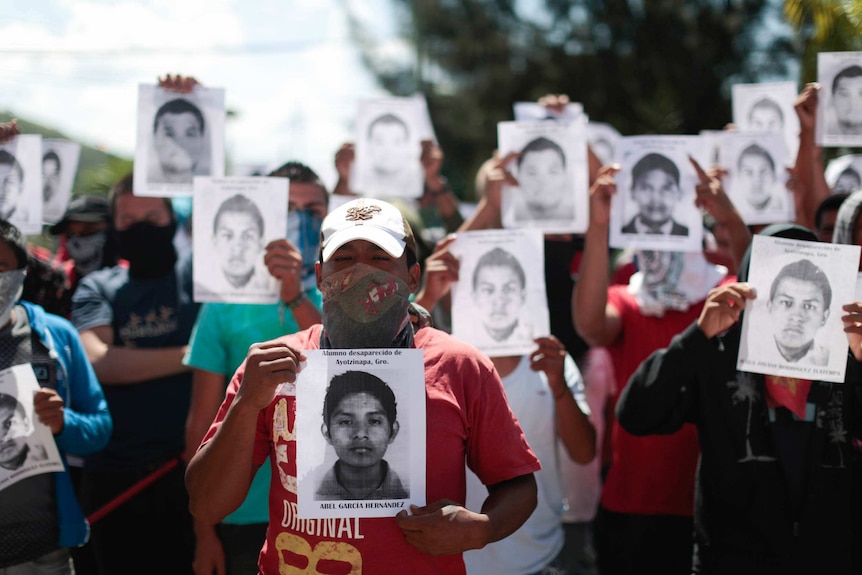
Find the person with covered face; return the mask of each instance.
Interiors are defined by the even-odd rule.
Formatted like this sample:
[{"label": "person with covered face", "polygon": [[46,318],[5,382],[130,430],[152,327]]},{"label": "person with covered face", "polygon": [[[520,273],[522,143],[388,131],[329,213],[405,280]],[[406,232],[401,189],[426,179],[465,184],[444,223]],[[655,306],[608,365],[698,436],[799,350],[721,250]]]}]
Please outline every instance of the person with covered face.
[{"label": "person with covered face", "polygon": [[[417,324],[412,323],[410,294],[419,287],[420,271],[412,229],[394,205],[373,198],[360,198],[345,203],[329,213],[323,222],[317,280],[323,296],[322,322],[298,333],[253,345],[231,381],[217,417],[188,466],[186,479],[193,515],[202,520],[217,522],[245,496],[255,469],[269,459],[272,464],[269,530],[258,563],[261,573],[298,569],[321,569],[322,562],[344,571],[464,574],[463,550],[483,547],[514,532],[536,507],[536,484],[533,474],[540,466],[506,400],[500,379],[489,358],[472,347],[426,324],[427,313],[418,315]],[[427,505],[414,506],[384,518],[340,518],[341,529],[310,529],[307,522],[297,518],[296,459],[295,394],[281,384],[294,381],[305,357],[301,350],[372,348],[422,348],[425,366]],[[488,486],[490,493],[480,510],[465,509],[465,467],[469,465]]]},{"label": "person with covered face", "polygon": [[[288,216],[288,237],[272,240],[265,248],[266,273],[279,281],[279,302],[270,304],[255,304],[208,302],[201,305],[184,362],[193,368],[191,405],[186,424],[186,458],[191,457],[217,413],[229,380],[252,344],[304,329],[320,322],[321,295],[316,285],[315,266],[319,252],[321,223],[328,210],[328,192],[319,177],[309,166],[297,161],[288,161],[266,175],[289,179]],[[217,524],[207,524],[197,519],[195,525],[195,564],[199,572],[241,575],[257,570],[257,557],[265,540],[269,515],[268,498],[271,470],[268,462],[259,468],[245,498],[237,508]]]},{"label": "person with covered face", "polygon": [[90,527],[75,492],[68,465],[71,455],[83,456],[97,452],[106,446],[112,433],[112,419],[102,390],[77,332],[67,319],[45,312],[42,307],[19,299],[22,292],[27,262],[27,246],[25,236],[13,224],[0,219],[0,370],[27,363],[31,366],[39,388],[32,397],[32,419],[18,397],[0,393],[0,471],[5,477],[47,454],[43,445],[27,440],[33,434],[36,419],[48,427],[64,465],[64,471],[32,474],[0,488],[0,572],[21,573],[45,573],[50,565],[50,573],[73,575],[72,549],[85,544],[90,536]]},{"label": "person with covered face", "polygon": [[[82,501],[91,513],[158,469],[166,471],[131,502],[116,509],[93,525],[93,549],[100,572],[149,573],[164,569],[164,557],[175,557],[176,573],[191,572],[194,537],[180,458],[184,450],[184,426],[190,403],[191,369],[182,363],[199,305],[193,301],[191,253],[179,257],[173,243],[177,224],[169,198],[135,196],[131,173],[117,181],[110,192],[111,232],[116,238],[119,256],[129,263],[93,271],[81,281],[73,296],[71,316],[105,393],[114,421],[114,431],[106,449],[85,458],[81,482]],[[161,550],[158,554],[139,553],[141,546]]]}]

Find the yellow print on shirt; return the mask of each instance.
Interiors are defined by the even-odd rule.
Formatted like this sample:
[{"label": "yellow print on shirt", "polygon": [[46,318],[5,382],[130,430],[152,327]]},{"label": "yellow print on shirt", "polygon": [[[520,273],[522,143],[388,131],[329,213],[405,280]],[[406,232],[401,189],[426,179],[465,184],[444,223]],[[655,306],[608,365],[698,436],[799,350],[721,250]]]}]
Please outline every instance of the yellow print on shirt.
[{"label": "yellow print on shirt", "polygon": [[[347,543],[326,541],[319,543],[312,548],[306,540],[296,535],[289,533],[280,533],[276,538],[275,543],[279,558],[279,575],[331,575],[336,573],[350,575],[362,575],[362,559],[358,550],[353,546]],[[345,567],[349,567],[350,571],[346,571]]]},{"label": "yellow print on shirt", "polygon": [[273,426],[272,433],[275,446],[275,459],[280,481],[284,489],[294,494],[298,493],[297,480],[296,476],[285,473],[284,468],[288,463],[288,458],[287,443],[295,442],[296,438],[295,429],[289,428],[289,420],[287,410],[287,400],[281,397],[275,405],[273,416]]}]

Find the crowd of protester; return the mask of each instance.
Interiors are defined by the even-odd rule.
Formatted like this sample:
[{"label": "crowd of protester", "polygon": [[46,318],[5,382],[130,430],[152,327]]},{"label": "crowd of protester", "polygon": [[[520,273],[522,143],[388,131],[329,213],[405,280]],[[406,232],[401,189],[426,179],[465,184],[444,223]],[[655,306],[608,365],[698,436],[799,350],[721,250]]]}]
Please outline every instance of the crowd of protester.
[{"label": "crowd of protester", "polygon": [[[741,314],[756,295],[746,282],[753,234],[862,246],[862,190],[829,189],[815,130],[819,85],[808,84],[794,106],[801,124],[798,152],[788,180],[796,220],[747,226],[724,189],[723,167],[697,165],[696,202],[709,237],[702,252],[679,254],[680,265],[697,277],[682,299],[664,300],[646,292],[642,278],[650,262],[609,246],[609,221],[619,165],[603,165],[589,149],[589,223],[585,234],[545,234],[544,271],[551,327],[530,354],[490,358],[451,336],[451,287],[459,278],[459,260],[450,250],[459,232],[501,228],[503,186],[515,183],[510,158],[491,151],[475,178],[478,203],[468,211],[441,173],[445,151],[432,141],[422,142],[423,195],[419,199],[363,198],[350,187],[355,144],[347,142],[333,155],[338,181],[331,192],[302,158],[289,158],[268,176],[289,178],[289,217],[314,230],[311,241],[284,238],[267,244],[263,264],[280,285],[278,304],[197,303],[193,300],[191,245],[170,199],[135,196],[131,174],[117,181],[107,197],[75,195],[61,221],[51,227],[55,250],[28,245],[14,226],[0,220],[0,368],[24,363],[55,366],[40,378],[35,414],[52,429],[66,472],[36,475],[0,491],[0,574],[75,573],[82,575],[149,573],[237,575],[260,573],[485,573],[595,575],[723,573],[862,573],[862,302],[840,302],[848,345],[845,383],[794,381],[811,407],[800,415],[775,395],[776,378],[736,371]],[[355,520],[328,534],[323,525],[294,519],[296,496],[295,403],[279,386],[295,379],[307,349],[414,346],[424,350],[427,403],[427,505],[384,518]],[[397,296],[390,313],[358,322],[344,295],[355,282],[391,282]],[[376,235],[358,236],[349,209],[380,225]],[[166,90],[189,91],[195,80],[169,76],[159,80]],[[569,102],[565,96],[549,95],[539,102],[557,111]],[[19,132],[15,122],[0,126],[0,140]],[[353,198],[329,210],[334,195]],[[443,238],[426,231],[443,228]]]}]

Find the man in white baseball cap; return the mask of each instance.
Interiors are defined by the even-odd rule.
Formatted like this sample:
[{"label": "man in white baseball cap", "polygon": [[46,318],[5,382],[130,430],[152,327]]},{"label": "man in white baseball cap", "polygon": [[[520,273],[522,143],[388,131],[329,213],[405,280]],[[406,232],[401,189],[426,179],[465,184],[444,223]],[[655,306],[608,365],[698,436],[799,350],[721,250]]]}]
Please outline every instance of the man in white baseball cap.
[{"label": "man in white baseball cap", "polygon": [[[286,543],[305,565],[313,566],[320,558],[315,550],[332,549],[326,559],[343,562],[368,573],[466,573],[462,553],[508,536],[524,523],[536,506],[536,484],[533,473],[541,468],[507,402],[500,378],[488,357],[439,329],[410,322],[410,294],[418,287],[421,269],[416,260],[416,243],[408,223],[394,205],[375,199],[357,198],[333,210],[322,223],[321,257],[315,268],[323,300],[322,325],[251,346],[245,362],[234,375],[217,416],[187,468],[186,481],[194,516],[212,523],[220,521],[244,497],[255,469],[273,455],[273,468],[278,470],[270,486],[270,523],[259,561],[260,572],[275,573],[284,567]],[[295,395],[284,392],[283,382],[294,382],[305,350],[369,348],[422,348],[425,368],[426,418],[426,506],[403,509],[391,517],[355,519],[355,530],[341,529],[325,533],[308,528],[305,521],[282,521],[284,509],[297,506],[296,460],[285,455],[296,452],[296,428],[289,433],[268,433],[284,427],[283,414],[295,413]],[[487,486],[489,494],[481,509],[469,510],[459,503],[465,501],[465,462]]]}]

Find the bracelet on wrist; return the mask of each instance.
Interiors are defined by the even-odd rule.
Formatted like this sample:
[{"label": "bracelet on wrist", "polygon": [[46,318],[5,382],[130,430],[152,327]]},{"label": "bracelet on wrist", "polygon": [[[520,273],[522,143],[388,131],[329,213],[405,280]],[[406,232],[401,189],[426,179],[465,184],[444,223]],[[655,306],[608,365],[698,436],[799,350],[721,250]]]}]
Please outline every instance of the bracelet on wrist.
[{"label": "bracelet on wrist", "polygon": [[286,308],[290,310],[294,310],[301,305],[306,298],[307,297],[304,291],[301,291],[297,297],[292,300],[288,302],[282,302]]}]

